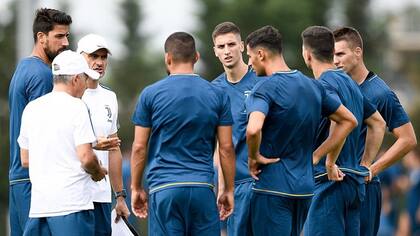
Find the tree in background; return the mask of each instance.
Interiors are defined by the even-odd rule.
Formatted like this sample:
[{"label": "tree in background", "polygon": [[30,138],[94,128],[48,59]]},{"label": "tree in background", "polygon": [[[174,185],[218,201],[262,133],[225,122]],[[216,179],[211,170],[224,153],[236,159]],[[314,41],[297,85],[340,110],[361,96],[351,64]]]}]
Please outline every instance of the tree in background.
[{"label": "tree in background", "polygon": [[[12,2],[8,7],[11,14],[11,19],[7,22],[0,22],[0,97],[0,106],[1,110],[0,115],[0,154],[1,152],[0,161],[0,209],[8,209],[8,187],[9,147],[9,122],[8,99],[8,92],[9,84],[15,68],[17,58],[16,57],[16,38],[17,18],[16,3]],[[0,211],[0,234],[4,234],[6,230],[5,224],[7,216],[5,211]]]}]

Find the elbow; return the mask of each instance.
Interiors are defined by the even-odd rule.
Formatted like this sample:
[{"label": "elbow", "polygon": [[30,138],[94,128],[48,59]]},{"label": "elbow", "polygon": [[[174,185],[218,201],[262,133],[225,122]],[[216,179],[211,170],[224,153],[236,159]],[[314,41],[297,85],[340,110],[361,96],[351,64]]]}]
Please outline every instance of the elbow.
[{"label": "elbow", "polygon": [[29,160],[21,160],[21,163],[22,167],[27,168],[29,168]]},{"label": "elbow", "polygon": [[[228,142],[222,143],[219,143],[219,151],[222,153],[234,153],[234,146],[232,141]],[[224,155],[220,155],[221,157]]]},{"label": "elbow", "polygon": [[358,126],[358,122],[356,118],[355,118],[353,114],[351,119],[349,119],[349,126],[351,130],[352,130]]},{"label": "elbow", "polygon": [[250,127],[248,125],[246,132],[246,136],[247,140],[251,139],[257,136],[261,130],[260,128]]},{"label": "elbow", "polygon": [[415,135],[411,137],[407,140],[407,146],[409,150],[413,150],[417,145],[417,140]]}]

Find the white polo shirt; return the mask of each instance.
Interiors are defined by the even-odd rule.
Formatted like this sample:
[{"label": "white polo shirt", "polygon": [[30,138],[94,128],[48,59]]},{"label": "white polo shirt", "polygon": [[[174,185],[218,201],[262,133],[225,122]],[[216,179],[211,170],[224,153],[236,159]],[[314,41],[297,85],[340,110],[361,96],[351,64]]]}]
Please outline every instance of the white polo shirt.
[{"label": "white polo shirt", "polygon": [[[102,85],[98,85],[97,89],[86,89],[81,99],[87,104],[91,118],[94,131],[97,138],[102,137],[107,137],[118,132],[118,105],[116,95],[115,93]],[[107,175],[106,179],[96,182],[93,191],[93,202],[101,202],[110,203],[112,199],[112,195],[109,177]],[[109,151],[102,151],[94,150],[98,158],[104,167],[108,170],[109,164]]]},{"label": "white polo shirt", "polygon": [[65,215],[84,210],[93,209],[91,187],[94,183],[89,175],[82,169],[80,161],[76,151],[76,146],[94,142],[96,139],[93,132],[87,108],[83,101],[64,92],[53,91],[29,103],[23,111],[21,128],[18,140],[20,147],[29,150],[29,175],[32,183],[31,198],[31,204],[29,216],[33,218]]}]

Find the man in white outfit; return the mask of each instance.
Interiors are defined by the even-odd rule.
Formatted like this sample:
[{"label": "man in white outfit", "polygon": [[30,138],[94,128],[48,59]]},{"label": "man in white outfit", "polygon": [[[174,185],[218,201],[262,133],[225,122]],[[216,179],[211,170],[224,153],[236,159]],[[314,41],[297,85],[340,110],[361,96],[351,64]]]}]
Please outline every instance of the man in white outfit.
[{"label": "man in white outfit", "polygon": [[93,197],[90,189],[94,182],[103,179],[107,172],[100,164],[91,146],[96,140],[91,124],[87,107],[80,98],[86,88],[86,82],[88,77],[99,79],[99,74],[89,68],[84,58],[75,52],[69,50],[61,53],[52,61],[53,80],[54,84],[53,91],[29,103],[23,112],[20,133],[18,140],[21,150],[21,161],[23,167],[29,167],[29,174],[32,184],[30,218],[25,229],[24,235],[94,235],[93,226],[94,222],[93,205]]},{"label": "man in white outfit", "polygon": [[[100,150],[95,150],[95,152],[101,162],[109,171],[109,182],[107,179],[97,182],[94,191],[95,235],[102,236],[106,236],[111,235],[111,206],[112,196],[111,185],[114,192],[114,197],[116,201],[115,207],[117,215],[116,222],[121,216],[128,217],[130,213],[125,201],[126,192],[123,188],[122,173],[122,155],[119,146],[110,149]],[[108,88],[99,83],[99,80],[89,78],[87,82],[87,88],[81,99],[87,104],[90,114],[94,131],[98,140],[111,139],[118,139],[118,106],[116,94]],[[104,38],[95,34],[88,34],[79,40],[78,45],[77,52],[83,55],[91,69],[99,73],[101,79],[105,75],[108,57],[111,53],[107,44]]]}]

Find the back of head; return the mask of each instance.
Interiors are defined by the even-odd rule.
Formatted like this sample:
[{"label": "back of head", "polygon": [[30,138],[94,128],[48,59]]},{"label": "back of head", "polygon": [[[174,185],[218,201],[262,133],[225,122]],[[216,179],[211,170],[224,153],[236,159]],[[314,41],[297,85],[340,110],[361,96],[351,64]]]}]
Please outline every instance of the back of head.
[{"label": "back of head", "polygon": [[240,38],[240,30],[238,26],[231,22],[222,22],[215,27],[213,31],[212,36],[213,42],[217,36],[226,34],[231,33],[232,33],[239,36]]},{"label": "back of head", "polygon": [[357,47],[361,48],[363,51],[363,41],[359,32],[355,29],[351,27],[342,27],[333,31],[334,37],[336,42],[342,41],[342,40],[346,41],[351,48],[354,49]]},{"label": "back of head", "polygon": [[48,32],[52,31],[55,25],[70,25],[72,22],[71,16],[66,14],[66,13],[55,9],[43,8],[37,10],[33,24],[33,32],[34,42],[37,42],[37,34],[38,32],[42,32],[46,34],[48,34]]},{"label": "back of head", "polygon": [[248,35],[246,39],[246,45],[247,45],[251,48],[262,47],[267,49],[273,53],[278,54],[282,54],[282,36],[278,30],[272,26],[265,26],[261,28],[260,28]]},{"label": "back of head", "polygon": [[310,26],[303,31],[301,35],[303,42],[304,47],[310,50],[314,57],[319,61],[328,63],[333,62],[334,52],[334,37],[332,32],[327,28],[323,26]]},{"label": "back of head", "polygon": [[195,41],[193,37],[189,34],[185,32],[175,32],[168,37],[165,42],[164,48],[166,53],[170,54],[172,57],[173,62],[189,63],[187,62],[195,63],[196,59],[196,53]]}]

